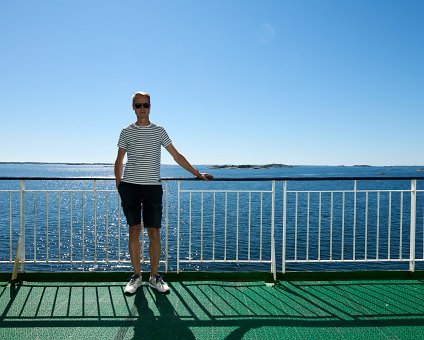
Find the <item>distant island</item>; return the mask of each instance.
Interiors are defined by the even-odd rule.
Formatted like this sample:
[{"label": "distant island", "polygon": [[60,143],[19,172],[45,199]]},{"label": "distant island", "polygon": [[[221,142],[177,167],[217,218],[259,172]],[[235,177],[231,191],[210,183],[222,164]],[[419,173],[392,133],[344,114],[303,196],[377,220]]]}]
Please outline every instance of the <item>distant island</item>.
[{"label": "distant island", "polygon": [[280,168],[290,168],[294,166],[290,165],[271,163],[273,164],[255,165],[248,164],[236,165],[227,165],[229,164],[223,165],[212,165],[208,166],[208,168],[215,169],[259,169]]}]

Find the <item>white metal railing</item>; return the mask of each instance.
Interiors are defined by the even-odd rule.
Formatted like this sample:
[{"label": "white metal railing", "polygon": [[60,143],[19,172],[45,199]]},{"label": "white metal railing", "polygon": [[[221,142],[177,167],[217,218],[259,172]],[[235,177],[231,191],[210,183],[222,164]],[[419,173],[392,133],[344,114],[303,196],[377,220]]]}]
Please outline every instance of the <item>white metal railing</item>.
[{"label": "white metal railing", "polygon": [[[358,263],[408,262],[410,271],[415,271],[415,261],[423,261],[423,201],[420,195],[419,208],[422,216],[417,216],[417,194],[424,191],[417,189],[417,180],[413,178],[410,182],[410,188],[398,189],[358,189],[357,180],[353,180],[353,188],[344,190],[288,190],[289,182],[285,180],[283,193],[284,199],[282,257],[282,272],[285,272],[288,263],[340,263],[353,262]],[[289,258],[287,254],[289,248],[287,238],[290,233],[294,235],[291,245],[294,250]],[[290,213],[287,208],[290,201],[294,201],[293,215],[289,224]],[[316,243],[314,256],[309,253],[311,249],[310,242]],[[419,241],[421,257],[416,257],[417,241]],[[303,240],[305,245],[299,251],[299,239]],[[417,234],[417,220],[420,220],[420,230]],[[300,215],[303,215],[303,225],[299,223]],[[327,201],[324,205],[323,195],[327,195]],[[325,218],[323,214],[323,208],[327,209]],[[299,202],[302,195],[304,199],[302,203]],[[311,237],[311,227],[315,232]],[[350,212],[350,218],[345,217]],[[299,260],[299,253],[303,256]],[[322,228],[325,222],[327,227]],[[314,200],[310,199],[314,194]],[[409,209],[409,219],[407,215]]]},{"label": "white metal railing", "polygon": [[[418,262],[424,262],[424,190],[417,185],[423,181],[412,178],[299,178],[245,179],[219,179],[205,183],[188,179],[164,179],[163,256],[165,270],[239,270],[245,265],[252,270],[261,270],[265,267],[274,274],[294,270],[311,270],[301,267],[313,265],[317,268],[327,265],[345,264],[406,263],[410,271],[414,271]],[[111,268],[130,267],[130,261],[127,249],[128,235],[118,193],[111,178],[0,178],[0,201],[0,263],[2,267],[20,262],[22,272],[28,265],[30,270],[43,270],[43,266],[55,266],[59,269],[67,265],[77,268],[94,270],[103,265]],[[142,264],[148,264],[146,236],[142,233]]]},{"label": "white metal railing", "polygon": [[[271,186],[267,189],[196,189],[181,189],[181,181],[178,181],[177,232],[177,273],[181,263],[266,263],[271,265],[271,271],[275,273],[275,193],[275,181],[271,181]],[[182,208],[184,200],[181,198],[186,195],[186,205],[187,227],[183,229],[184,220]],[[182,245],[186,245],[186,257],[182,259]],[[255,210],[258,215],[255,227],[252,214]],[[185,232],[187,237],[185,242],[181,242],[181,235]],[[266,211],[268,217],[266,222],[264,216]],[[193,216],[197,216],[198,220],[196,224]],[[206,212],[210,214],[209,218],[205,218]],[[242,224],[242,214],[245,217]],[[218,216],[222,216],[219,222]],[[268,196],[266,200],[263,196]],[[218,246],[217,241],[221,241]],[[265,250],[264,245],[268,245]]]}]

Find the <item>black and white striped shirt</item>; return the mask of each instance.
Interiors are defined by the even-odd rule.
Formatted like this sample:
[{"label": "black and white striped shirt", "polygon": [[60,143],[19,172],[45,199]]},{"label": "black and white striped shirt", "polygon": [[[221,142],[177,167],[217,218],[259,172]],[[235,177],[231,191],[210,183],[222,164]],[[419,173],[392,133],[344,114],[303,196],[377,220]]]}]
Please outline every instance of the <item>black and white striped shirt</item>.
[{"label": "black and white striped shirt", "polygon": [[130,183],[148,185],[160,185],[160,173],[161,151],[161,146],[166,147],[172,143],[164,128],[151,123],[149,126],[139,126],[134,123],[122,130],[119,139],[117,146],[126,150],[127,154],[127,161],[124,172],[123,181]]}]

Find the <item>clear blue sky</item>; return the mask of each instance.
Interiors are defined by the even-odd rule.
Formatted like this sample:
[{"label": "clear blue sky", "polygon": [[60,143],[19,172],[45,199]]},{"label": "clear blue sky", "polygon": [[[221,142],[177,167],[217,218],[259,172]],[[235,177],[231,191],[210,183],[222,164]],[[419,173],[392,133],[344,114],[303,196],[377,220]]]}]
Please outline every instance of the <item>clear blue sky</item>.
[{"label": "clear blue sky", "polygon": [[[138,89],[152,94],[151,121],[165,127],[175,146],[192,164],[257,164],[272,163],[325,165],[356,164],[389,165],[424,165],[424,0],[285,0],[143,1],[51,0],[29,1],[0,1],[0,144],[0,161],[93,162],[114,162],[117,150],[116,144],[121,129],[134,121],[135,116],[131,108],[131,95]],[[173,164],[172,158],[164,150],[161,163]]]}]

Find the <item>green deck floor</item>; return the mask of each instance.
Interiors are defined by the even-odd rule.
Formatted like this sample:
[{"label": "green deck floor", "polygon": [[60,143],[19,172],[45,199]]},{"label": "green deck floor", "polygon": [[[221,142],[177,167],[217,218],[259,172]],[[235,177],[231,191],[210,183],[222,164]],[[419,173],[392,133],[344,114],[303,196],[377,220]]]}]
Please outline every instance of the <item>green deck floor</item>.
[{"label": "green deck floor", "polygon": [[123,292],[125,282],[25,282],[14,287],[6,282],[0,282],[0,339],[200,339],[424,339],[424,280],[400,280],[360,281],[279,281],[273,287],[261,282],[235,282],[202,281],[170,282],[172,292],[167,295],[160,294],[145,286],[140,287],[136,294],[127,297]]}]

